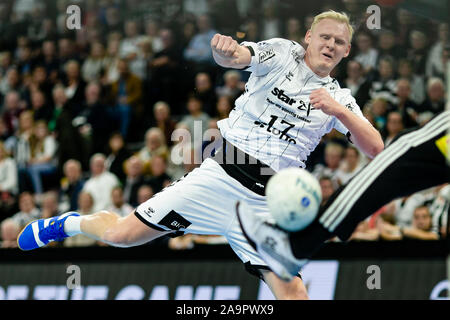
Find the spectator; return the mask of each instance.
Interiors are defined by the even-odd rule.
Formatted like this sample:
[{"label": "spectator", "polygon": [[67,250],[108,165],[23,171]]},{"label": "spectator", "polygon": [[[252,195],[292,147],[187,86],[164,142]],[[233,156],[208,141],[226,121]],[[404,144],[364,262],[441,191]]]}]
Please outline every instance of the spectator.
[{"label": "spectator", "polygon": [[105,29],[110,31],[111,32],[122,32],[123,28],[123,22],[121,18],[121,14],[118,7],[116,6],[110,6],[106,8],[105,17]]},{"label": "spectator", "polygon": [[[94,205],[95,201],[93,195],[88,192],[81,192],[79,195],[78,204],[78,208],[77,212],[81,215],[87,215],[96,212],[94,209]],[[79,234],[72,237],[65,239],[63,243],[64,247],[84,247],[91,246],[96,244],[96,240],[94,240],[82,234]]]},{"label": "spectator", "polygon": [[192,39],[189,43],[188,47],[184,50],[184,58],[188,61],[190,61],[199,66],[204,65],[209,66],[214,64],[214,60],[212,54],[210,43],[214,35],[217,31],[211,26],[211,21],[207,15],[203,14],[203,15],[198,16],[197,21],[198,32]]},{"label": "spectator", "polygon": [[15,160],[17,164],[19,176],[18,175],[19,187],[19,193],[25,190],[29,190],[32,188],[28,188],[27,181],[28,183],[27,176],[28,178],[26,167],[31,156],[30,146],[30,142],[34,139],[33,132],[34,122],[32,112],[28,110],[21,112],[19,119],[19,128],[15,135],[8,138],[5,142],[5,146],[8,151],[12,155]]},{"label": "spectator", "polygon": [[107,65],[107,61],[105,58],[105,50],[103,44],[99,42],[95,42],[91,44],[90,54],[87,58],[82,65],[81,72],[83,80],[88,83],[92,81],[99,81],[102,73],[105,69]]},{"label": "spectator", "polygon": [[400,132],[404,130],[405,126],[404,125],[404,120],[401,112],[396,111],[392,111],[388,113],[387,118],[386,127],[386,131],[384,139],[384,144],[386,148],[392,141]]},{"label": "spectator", "polygon": [[125,38],[122,39],[120,44],[119,55],[123,58],[130,60],[136,55],[138,49],[137,44],[140,38],[139,31],[139,26],[137,21],[133,20],[127,20],[124,24],[124,30]]},{"label": "spectator", "polygon": [[61,167],[68,159],[75,159],[83,162],[87,168],[86,162],[88,162],[85,158],[89,152],[83,149],[82,137],[78,129],[73,123],[73,119],[81,110],[81,106],[70,104],[66,95],[65,88],[61,85],[56,85],[53,90],[54,110],[52,118],[49,123],[49,128],[55,135],[58,146],[58,165]]},{"label": "spectator", "polygon": [[21,113],[24,109],[20,103],[20,97],[17,91],[11,91],[6,94],[5,98],[4,109],[2,116],[2,118],[8,130],[8,136],[13,135],[19,128],[19,118]]},{"label": "spectator", "polygon": [[397,60],[403,57],[405,57],[406,53],[401,46],[396,45],[395,33],[390,30],[385,29],[380,31],[378,41],[378,45],[379,57],[385,56],[389,56],[396,61]]},{"label": "spectator", "polygon": [[295,17],[292,17],[287,20],[286,25],[286,38],[290,40],[292,40],[300,44],[305,47],[306,45],[304,42],[304,37],[305,33],[302,29],[301,27],[301,23],[299,19]]},{"label": "spectator", "polygon": [[438,240],[439,237],[438,234],[432,231],[432,220],[430,212],[427,206],[418,206],[414,211],[413,217],[413,221],[411,226],[402,228],[401,231],[404,237],[423,240]]},{"label": "spectator", "polygon": [[395,62],[392,58],[388,57],[381,57],[378,66],[378,72],[375,76],[375,78],[372,82],[370,93],[371,98],[382,97],[389,101],[391,103],[395,103],[395,95],[396,83],[394,71],[394,66]]},{"label": "spectator", "polygon": [[36,90],[31,93],[31,105],[33,113],[34,120],[36,121],[41,120],[47,122],[50,120],[53,114],[53,107],[46,101],[46,97],[42,91]]},{"label": "spectator", "polygon": [[274,38],[281,37],[282,33],[282,24],[281,20],[279,16],[279,12],[277,11],[278,7],[275,2],[269,1],[271,2],[265,2],[263,5],[262,11],[264,22],[261,29],[261,34],[263,39],[269,39]]},{"label": "spectator", "polygon": [[320,163],[315,166],[312,174],[318,178],[325,175],[330,177],[332,180],[334,189],[338,188],[340,184],[338,178],[341,174],[339,167],[344,154],[344,147],[337,143],[333,142],[329,142],[325,147],[324,156],[325,164]]},{"label": "spectator", "polygon": [[48,191],[43,195],[41,209],[41,218],[50,218],[56,216],[60,214],[60,212],[58,208],[58,195],[56,192],[52,191]]},{"label": "spectator", "polygon": [[145,35],[151,39],[151,44],[152,50],[155,54],[156,53],[160,52],[163,48],[162,40],[159,33],[160,29],[159,22],[153,19],[150,19],[145,22]]},{"label": "spectator", "polygon": [[34,128],[34,137],[36,138],[31,141],[30,146],[31,157],[28,161],[27,171],[31,178],[33,184],[33,188],[38,198],[45,191],[42,181],[42,176],[48,176],[56,173],[57,165],[56,150],[57,152],[57,143],[53,136],[49,134],[47,124],[45,121],[36,121]]},{"label": "spectator", "polygon": [[[153,92],[153,101],[157,101],[160,100],[165,101],[172,106],[178,106],[180,98],[173,94],[175,87],[179,90],[180,76],[180,68],[182,56],[182,52],[175,41],[173,30],[166,28],[160,30],[160,35],[163,46],[162,50],[155,54],[149,65],[150,78],[148,90],[149,92]],[[182,110],[176,109],[173,113],[180,114]]]},{"label": "spectator", "polygon": [[151,198],[154,194],[153,190],[152,190],[151,186],[145,184],[140,187],[139,188],[137,194],[137,199],[138,203],[142,203],[146,201]]},{"label": "spectator", "polygon": [[407,52],[407,58],[412,62],[413,68],[413,72],[418,75],[424,75],[425,73],[427,57],[427,36],[424,32],[417,30],[413,30],[410,35],[410,40],[411,48]]},{"label": "spectator", "polygon": [[94,200],[93,212],[97,212],[103,210],[108,207],[111,203],[111,193],[112,189],[120,183],[115,175],[105,170],[105,155],[96,153],[92,156],[90,162],[90,178],[86,182],[82,190],[91,194]]},{"label": "spectator", "polygon": [[361,30],[356,36],[357,55],[353,59],[359,62],[363,66],[364,74],[368,74],[371,71],[376,69],[376,65],[378,58],[378,53],[377,49],[373,47],[372,42],[372,38],[370,34]]},{"label": "spectator", "polygon": [[122,189],[119,185],[112,190],[111,196],[112,200],[112,204],[107,210],[111,212],[114,212],[118,214],[123,217],[127,216],[129,214],[133,211],[134,208],[129,204],[125,202]]},{"label": "spectator", "polygon": [[145,135],[145,146],[136,154],[140,158],[144,165],[144,173],[150,173],[150,165],[152,158],[156,155],[164,156],[168,158],[169,152],[168,148],[165,142],[166,140],[163,133],[161,129],[154,127],[148,130]]},{"label": "spectator", "polygon": [[28,103],[31,100],[33,92],[40,91],[44,94],[44,98],[49,107],[53,106],[52,105],[52,92],[53,84],[49,80],[48,75],[45,68],[40,65],[36,65],[33,70],[31,77],[25,82],[24,96]]},{"label": "spectator", "polygon": [[347,65],[347,77],[342,81],[341,86],[350,89],[353,97],[355,97],[356,101],[360,106],[364,106],[368,102],[369,98],[369,92],[371,85],[365,76],[363,67],[361,63],[355,60],[350,60]]},{"label": "spectator", "polygon": [[434,45],[430,48],[426,64],[426,70],[425,74],[427,78],[439,77],[444,80],[445,67],[443,61],[443,56],[445,47],[449,45],[449,27],[448,23],[440,23],[438,27],[438,39]]},{"label": "spectator", "polygon": [[176,123],[171,117],[171,111],[170,107],[166,102],[162,101],[157,101],[153,107],[152,127],[158,127],[164,134],[167,146],[173,146],[172,138],[172,134],[176,127]]},{"label": "spectator", "polygon": [[109,148],[110,152],[106,159],[105,165],[107,170],[117,176],[117,177],[123,184],[125,181],[126,175],[124,170],[125,162],[130,156],[130,152],[126,149],[124,140],[122,136],[119,132],[115,132],[110,136],[109,141]]},{"label": "spectator", "polygon": [[125,22],[125,38],[121,40],[119,52],[120,57],[124,59],[128,62],[129,68],[131,73],[138,77],[140,80],[144,80],[146,76],[146,67],[145,62],[142,58],[143,54],[140,44],[144,38],[139,34],[139,25],[137,21],[133,20],[129,20]]},{"label": "spectator", "polygon": [[387,100],[381,97],[377,97],[379,98],[372,99],[370,103],[370,107],[372,112],[374,123],[375,128],[377,128],[382,133],[384,129],[385,131],[385,127],[387,119],[387,114],[390,106]]},{"label": "spectator", "polygon": [[120,40],[110,37],[107,44],[107,50],[105,58],[105,68],[103,76],[101,79],[102,85],[110,85],[115,82],[118,81],[119,77],[118,65],[120,60],[119,52],[120,44]]},{"label": "spectator", "polygon": [[151,176],[147,182],[152,188],[155,194],[159,192],[171,183],[171,177],[166,173],[167,167],[167,161],[164,157],[160,156],[153,156],[151,163]]},{"label": "spectator", "polygon": [[445,109],[445,86],[442,80],[438,78],[430,78],[427,83],[426,98],[419,108],[420,113],[424,113],[428,112],[434,115],[441,112]]},{"label": "spectator", "polygon": [[[111,85],[111,99],[115,102],[116,108],[115,112],[119,118],[120,131],[126,142],[129,141],[131,136],[135,137],[139,132],[135,132],[136,126],[130,130],[130,123],[138,120],[142,115],[142,81],[137,76],[130,72],[127,61],[123,59],[118,62],[119,79]],[[130,135],[128,131],[132,131]]]},{"label": "spectator", "polygon": [[340,169],[337,175],[338,180],[341,185],[347,183],[354,175],[358,173],[358,171],[362,169],[363,165],[363,161],[361,161],[361,157],[360,153],[357,148],[350,144],[345,150],[345,154],[343,159],[340,164]]},{"label": "spectator", "polygon": [[400,59],[398,63],[398,68],[397,70],[399,79],[406,79],[409,81],[411,89],[410,95],[410,99],[419,105],[422,103],[425,97],[425,86],[424,81],[422,76],[417,75],[413,73],[412,63],[406,59]]},{"label": "spectator", "polygon": [[212,85],[211,78],[209,74],[205,72],[201,72],[196,74],[195,79],[195,86],[196,94],[202,102],[203,110],[211,117],[215,115],[215,107],[217,99],[216,93]]},{"label": "spectator", "polygon": [[[181,35],[179,40],[181,44],[181,48],[184,50],[186,49],[190,42],[197,32],[195,21],[191,20],[192,19],[188,19],[183,23]],[[161,47],[162,48],[158,50],[154,49],[155,53],[160,51],[163,48]],[[162,43],[161,41],[161,45],[162,47]]]},{"label": "spectator", "polygon": [[417,18],[407,10],[402,8],[397,9],[397,24],[395,28],[396,32],[396,41],[397,46],[404,48],[408,47],[409,43],[408,43],[413,26]]},{"label": "spectator", "polygon": [[16,202],[14,197],[17,195],[18,189],[17,167],[14,159],[10,158],[6,150],[2,141],[0,141],[0,200],[0,212],[3,214],[0,216],[0,220],[4,219],[3,215],[9,216],[14,212],[10,212],[15,209],[14,208]]},{"label": "spectator", "polygon": [[95,82],[91,82],[86,86],[85,93],[85,103],[82,107],[82,110],[74,120],[79,128],[80,132],[91,144],[89,154],[106,152],[107,144],[110,134],[114,128],[114,124],[110,116],[108,107],[101,102],[102,89],[99,83]]},{"label": "spectator", "polygon": [[[208,129],[208,125],[210,118],[203,110],[202,102],[198,96],[192,93],[187,100],[187,109],[189,114],[185,116],[180,121],[187,126],[195,144],[201,143],[203,136],[204,132]],[[195,136],[199,134],[202,136]]]},{"label": "spectator", "polygon": [[84,187],[85,181],[82,175],[82,169],[81,164],[78,160],[70,159],[64,163],[63,170],[65,176],[61,179],[60,192],[60,211],[63,212],[72,211],[76,211],[78,207],[78,203],[79,195]]},{"label": "spectator", "polygon": [[445,238],[447,235],[447,227],[449,219],[448,213],[450,206],[450,184],[447,183],[442,185],[435,188],[435,196],[432,200],[429,206],[430,211],[432,215],[432,219],[433,231],[440,235],[441,238]]},{"label": "spectator", "polygon": [[78,61],[74,60],[70,60],[64,65],[65,76],[64,85],[66,89],[66,95],[68,99],[69,103],[76,105],[82,104],[84,100],[84,95],[86,83],[81,77],[80,70],[80,65]]},{"label": "spectator", "polygon": [[7,70],[6,74],[0,82],[0,93],[2,96],[2,102],[3,104],[3,99],[9,92],[16,91],[20,94],[19,95],[23,94],[23,89],[21,80],[21,76],[17,68],[18,67],[11,67]]},{"label": "spectator", "polygon": [[232,100],[232,97],[225,95],[221,95],[223,96],[219,96],[216,106],[216,109],[217,119],[220,120],[227,118],[228,118],[229,114],[234,107]]},{"label": "spectator", "polygon": [[217,96],[227,95],[231,97],[233,101],[237,99],[243,92],[245,88],[245,83],[241,81],[241,75],[238,71],[234,70],[230,70],[225,73],[223,77],[224,81],[224,85],[216,87],[216,92]]},{"label": "spectator", "polygon": [[405,79],[399,79],[397,83],[396,93],[397,97],[396,109],[403,115],[405,122],[406,129],[407,128],[413,127],[417,125],[417,113],[419,109],[417,105],[410,99],[411,89],[409,80]]},{"label": "spectator", "polygon": [[321,207],[325,205],[335,191],[336,190],[334,186],[334,184],[331,177],[324,175],[318,178],[321,189],[322,196],[322,200],[320,205]]},{"label": "spectator", "polygon": [[60,62],[58,59],[56,49],[56,44],[54,40],[46,39],[42,44],[42,54],[38,58],[38,63],[44,67],[51,83],[56,83],[58,78],[59,68]]},{"label": "spectator", "polygon": [[67,63],[73,60],[79,62],[79,58],[77,54],[75,49],[75,45],[72,39],[68,37],[63,37],[58,40],[58,58],[60,66],[60,68],[59,72],[63,75],[66,71],[65,71]]},{"label": "spectator", "polygon": [[123,193],[124,201],[135,207],[140,204],[137,200],[137,196],[138,190],[143,184],[147,184],[147,179],[144,173],[144,164],[141,159],[137,156],[132,156],[125,162],[125,166],[126,178],[124,182],[123,189]]},{"label": "spectator", "polygon": [[0,225],[1,244],[0,248],[17,248],[17,238],[20,233],[21,229],[17,222],[10,218],[3,220]]},{"label": "spectator", "polygon": [[19,212],[15,213],[11,218],[22,230],[29,222],[41,218],[40,210],[36,207],[34,199],[32,194],[28,192],[22,192],[19,197]]}]

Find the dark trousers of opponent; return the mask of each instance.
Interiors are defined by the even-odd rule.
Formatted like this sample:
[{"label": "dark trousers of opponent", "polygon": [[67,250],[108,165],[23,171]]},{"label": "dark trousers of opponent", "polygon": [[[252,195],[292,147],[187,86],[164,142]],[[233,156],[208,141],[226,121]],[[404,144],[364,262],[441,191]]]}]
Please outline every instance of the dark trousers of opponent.
[{"label": "dark trousers of opponent", "polygon": [[351,235],[358,224],[390,201],[443,183],[450,182],[450,169],[443,151],[438,146],[437,142],[449,138],[446,134],[450,128],[450,111],[445,111],[434,118],[421,128],[406,132],[398,136],[383,152],[378,155],[348,183],[337,190],[321,210],[313,223],[305,229],[291,234],[290,239],[294,255],[298,258],[309,258],[329,238],[337,236],[342,240],[347,240]]}]

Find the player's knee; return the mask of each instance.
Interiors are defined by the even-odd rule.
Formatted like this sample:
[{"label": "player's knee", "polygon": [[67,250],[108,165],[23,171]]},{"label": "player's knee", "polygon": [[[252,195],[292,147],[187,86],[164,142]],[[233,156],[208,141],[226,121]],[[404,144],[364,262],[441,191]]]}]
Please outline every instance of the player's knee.
[{"label": "player's knee", "polygon": [[130,226],[125,223],[121,223],[122,218],[120,218],[117,214],[105,211],[101,212],[103,221],[107,222],[108,227],[105,229],[101,240],[113,246],[120,247],[130,247],[136,245],[135,240],[133,234],[133,230],[130,230]]}]

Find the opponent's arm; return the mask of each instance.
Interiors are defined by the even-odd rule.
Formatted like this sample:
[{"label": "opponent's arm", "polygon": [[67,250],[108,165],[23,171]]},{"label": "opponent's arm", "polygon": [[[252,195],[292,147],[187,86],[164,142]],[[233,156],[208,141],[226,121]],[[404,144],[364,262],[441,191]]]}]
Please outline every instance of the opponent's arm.
[{"label": "opponent's arm", "polygon": [[226,36],[219,34],[215,34],[211,41],[211,45],[214,61],[215,59],[216,63],[223,67],[228,68],[242,69],[250,65],[251,61],[251,55],[250,51],[247,47],[239,45],[236,40],[232,39],[230,36]]},{"label": "opponent's arm", "polygon": [[351,141],[370,158],[374,157],[384,149],[384,144],[382,140],[381,135],[374,127],[352,112],[347,108],[339,103],[331,97],[326,89],[322,88],[313,91],[310,95],[310,101],[314,108],[322,110],[325,113],[336,117],[348,129],[351,134]]}]

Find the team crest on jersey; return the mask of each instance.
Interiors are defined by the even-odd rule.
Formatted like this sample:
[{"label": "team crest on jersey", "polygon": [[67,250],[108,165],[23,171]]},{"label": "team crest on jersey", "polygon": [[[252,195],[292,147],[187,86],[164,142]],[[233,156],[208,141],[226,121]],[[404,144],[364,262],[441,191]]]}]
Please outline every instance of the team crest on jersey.
[{"label": "team crest on jersey", "polygon": [[270,59],[274,57],[275,56],[275,52],[274,49],[268,49],[270,50],[266,50],[259,53],[259,63],[261,63]]}]

